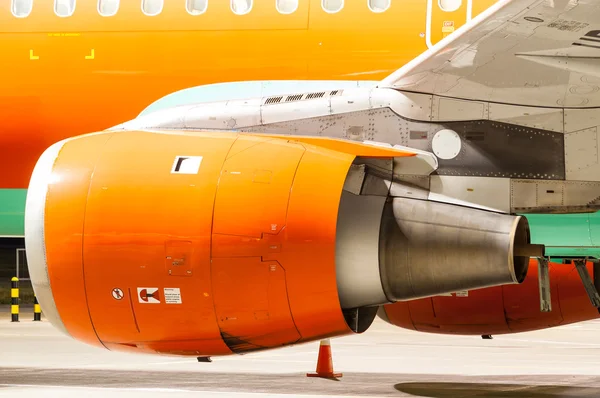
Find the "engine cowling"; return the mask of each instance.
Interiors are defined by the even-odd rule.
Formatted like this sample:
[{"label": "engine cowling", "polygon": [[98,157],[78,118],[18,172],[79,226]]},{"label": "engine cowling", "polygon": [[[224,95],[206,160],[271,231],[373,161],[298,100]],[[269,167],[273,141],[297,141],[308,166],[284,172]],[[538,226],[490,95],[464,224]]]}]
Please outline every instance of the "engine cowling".
[{"label": "engine cowling", "polygon": [[[389,323],[402,328],[431,333],[465,335],[490,335],[522,332],[536,330],[599,318],[598,310],[591,304],[574,264],[549,263],[549,271],[551,290],[552,312],[541,312],[540,308],[537,265],[533,259],[527,276],[523,284],[499,286],[409,301],[399,302],[381,307],[379,316]],[[600,266],[587,262],[588,273],[593,277],[595,286],[600,287]]]},{"label": "engine cowling", "polygon": [[[352,167],[366,158],[391,158],[412,155],[403,151],[325,139],[295,139],[220,132],[173,132],[125,131],[98,133],[66,140],[51,146],[38,161],[31,180],[26,207],[26,245],[32,283],[46,316],[58,327],[76,339],[113,350],[128,350],[183,355],[207,356],[246,352],[365,331],[374,319],[379,305],[399,300],[499,284],[521,282],[527,266],[515,253],[515,247],[529,242],[527,224],[524,218],[447,205],[389,197],[389,185],[382,177],[356,191]],[[463,261],[460,257],[490,250],[494,249],[483,267]],[[437,249],[443,258],[421,260],[423,231],[415,225],[425,225],[426,248]]]}]

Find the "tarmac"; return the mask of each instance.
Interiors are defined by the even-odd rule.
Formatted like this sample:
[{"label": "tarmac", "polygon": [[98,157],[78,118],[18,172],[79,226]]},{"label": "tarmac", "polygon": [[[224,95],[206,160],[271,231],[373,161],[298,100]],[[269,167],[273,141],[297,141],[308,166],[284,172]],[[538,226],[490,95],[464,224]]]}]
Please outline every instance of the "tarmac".
[{"label": "tarmac", "polygon": [[45,321],[33,323],[31,309],[24,309],[19,323],[11,323],[7,308],[0,308],[0,397],[138,397],[142,398],[202,396],[207,397],[266,397],[299,396],[348,397],[352,396],[458,398],[462,397],[509,398],[567,398],[600,397],[600,320],[540,331],[511,335],[495,336],[493,340],[483,340],[477,336],[451,336],[427,334],[396,328],[378,320],[365,334],[332,339],[333,360],[336,372],[342,372],[344,376],[337,381],[308,378],[304,375],[315,370],[318,342],[254,354],[213,359],[213,363],[198,363],[195,358],[183,358],[115,353],[88,346],[64,336]]}]

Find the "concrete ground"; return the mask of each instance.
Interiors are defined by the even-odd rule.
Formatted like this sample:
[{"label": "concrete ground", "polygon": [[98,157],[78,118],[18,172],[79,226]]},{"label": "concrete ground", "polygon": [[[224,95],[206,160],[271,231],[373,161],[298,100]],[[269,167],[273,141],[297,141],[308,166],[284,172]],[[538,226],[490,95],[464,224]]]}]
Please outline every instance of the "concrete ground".
[{"label": "concrete ground", "polygon": [[213,363],[198,363],[193,359],[113,353],[84,345],[60,334],[48,322],[32,323],[31,309],[23,311],[20,324],[11,323],[5,307],[0,312],[0,397],[80,397],[184,397],[195,395],[210,397],[259,396],[350,396],[458,398],[462,397],[527,398],[563,398],[600,397],[600,322],[596,321],[536,332],[494,337],[491,341],[476,337],[459,337],[423,334],[399,329],[378,321],[365,334],[332,340],[335,369],[345,375],[338,381],[306,378],[304,373],[314,371],[319,343],[313,343],[261,353],[214,359]]}]

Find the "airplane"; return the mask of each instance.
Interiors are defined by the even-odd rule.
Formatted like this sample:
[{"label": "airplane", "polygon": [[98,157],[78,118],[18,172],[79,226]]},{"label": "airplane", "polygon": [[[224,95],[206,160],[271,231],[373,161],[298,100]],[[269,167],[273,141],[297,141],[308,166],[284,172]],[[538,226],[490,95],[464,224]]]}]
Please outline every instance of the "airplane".
[{"label": "airplane", "polygon": [[[589,87],[564,90],[565,80],[555,78],[550,87],[538,82],[515,90],[476,86],[479,71],[491,81],[506,78],[491,59],[513,66],[525,61],[540,80],[559,65],[534,52],[531,37],[547,46],[572,40],[573,30],[559,28],[574,25],[582,29],[590,25],[594,12],[576,14],[585,4],[515,0],[496,4],[461,31],[445,39],[377,85],[305,92],[209,103],[195,100],[189,90],[168,97],[169,107],[155,107],[139,117],[103,132],[64,140],[51,146],[38,161],[28,192],[25,235],[32,279],[46,315],[70,336],[105,348],[199,356],[248,352],[367,330],[381,304],[524,281],[530,257],[543,257],[539,246],[532,245],[526,218],[514,215],[523,212],[591,212],[597,210],[597,165],[584,163],[594,134],[573,129],[587,124],[594,129],[593,90]],[[498,40],[499,34],[506,34],[528,50],[513,59],[512,53],[487,54]],[[592,84],[585,60],[569,68],[567,78],[580,74],[583,83]],[[548,44],[531,32],[545,22],[544,29],[556,29]],[[477,146],[498,136],[509,142],[505,145]],[[459,242],[443,229],[464,231]],[[509,152],[529,159],[501,160]],[[406,225],[415,223],[432,226],[412,231]],[[401,261],[407,249],[413,255],[412,262]],[[555,162],[574,163],[566,172]],[[562,92],[562,103],[548,104]],[[457,81],[454,68],[467,74]],[[199,318],[186,319],[192,309]],[[413,244],[414,238],[432,245]],[[573,17],[567,24],[557,17]],[[532,14],[519,19],[526,8]],[[380,263],[382,253],[389,261]]]},{"label": "airplane", "polygon": [[[27,186],[36,161],[48,146],[65,138],[110,127],[135,117],[149,104],[181,89],[221,82],[239,82],[229,86],[229,98],[254,96],[247,81],[272,81],[266,85],[276,91],[280,80],[295,79],[293,92],[306,85],[305,80],[380,80],[425,50],[430,45],[491,5],[494,0],[443,0],[444,8],[428,6],[423,0],[413,1],[361,0],[357,2],[310,0],[290,0],[246,1],[244,11],[240,8],[245,1],[182,0],[176,1],[152,0],[8,0],[0,3],[4,77],[0,102],[0,117],[3,121],[0,145],[3,151],[0,157],[0,237],[23,237],[23,216]],[[440,27],[446,19],[449,26]]]}]

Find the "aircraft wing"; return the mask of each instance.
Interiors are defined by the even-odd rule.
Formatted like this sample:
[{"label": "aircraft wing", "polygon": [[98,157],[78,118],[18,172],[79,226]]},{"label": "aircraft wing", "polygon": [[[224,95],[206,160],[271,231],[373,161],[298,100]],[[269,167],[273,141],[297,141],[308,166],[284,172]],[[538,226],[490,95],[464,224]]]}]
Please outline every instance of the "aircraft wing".
[{"label": "aircraft wing", "polygon": [[[594,108],[600,106],[600,2],[593,0],[505,0],[498,3],[381,82],[380,86],[439,96],[497,103],[556,108]],[[596,120],[585,127],[597,126]]]}]

